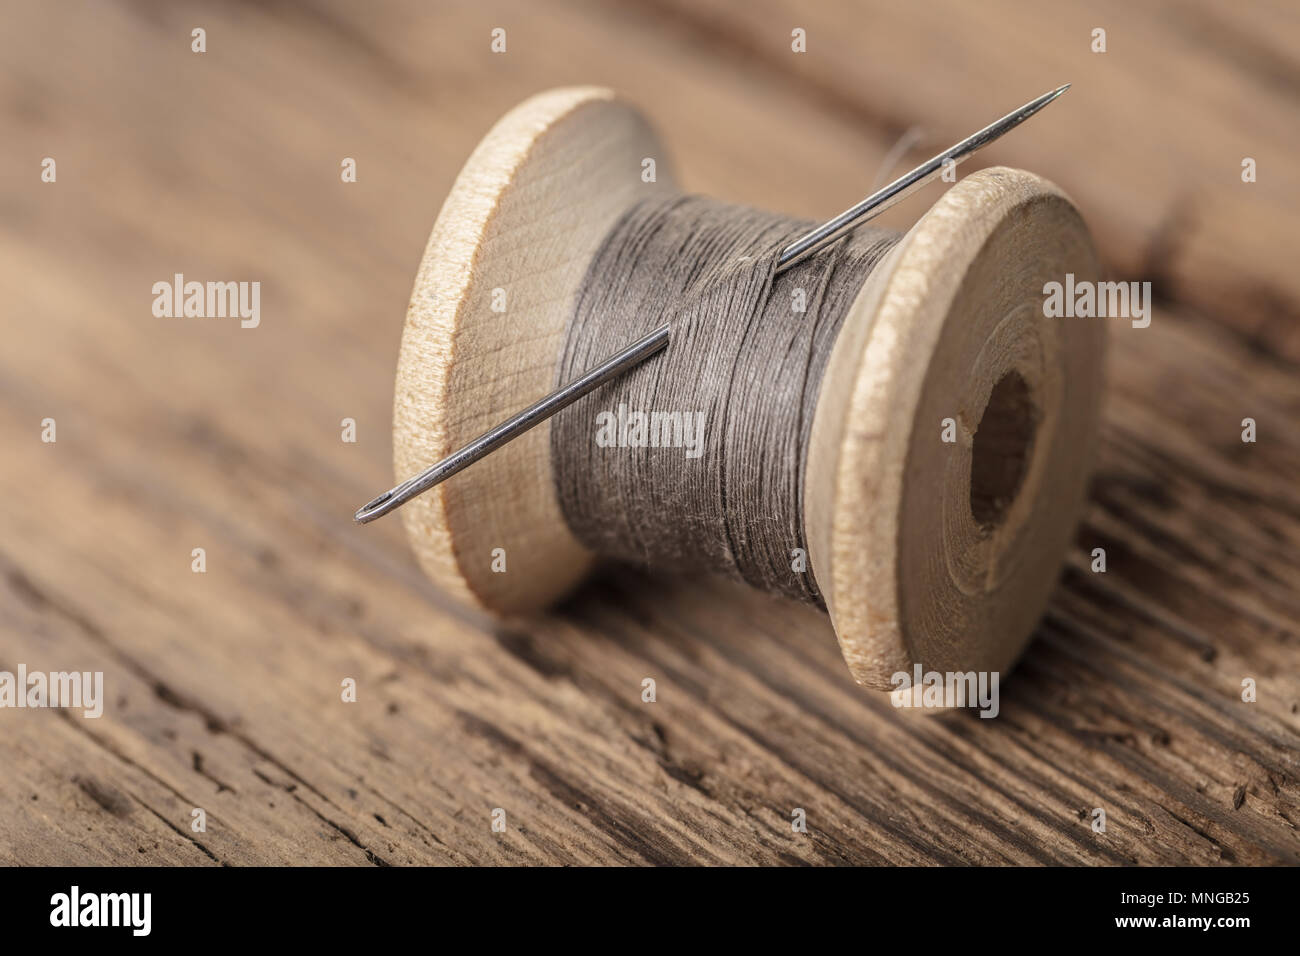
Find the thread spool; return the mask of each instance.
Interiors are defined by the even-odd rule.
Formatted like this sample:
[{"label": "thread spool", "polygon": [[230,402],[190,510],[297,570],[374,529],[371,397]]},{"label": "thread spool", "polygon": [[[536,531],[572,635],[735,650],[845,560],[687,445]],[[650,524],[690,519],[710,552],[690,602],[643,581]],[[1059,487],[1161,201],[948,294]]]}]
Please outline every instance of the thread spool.
[{"label": "thread spool", "polygon": [[[1081,216],[1058,188],[1029,173],[997,167],[966,176],[926,212],[868,277],[845,317],[823,375],[806,455],[803,517],[808,555],[848,667],[858,682],[885,690],[896,671],[1007,670],[1019,654],[1043,611],[1081,508],[1096,431],[1104,339],[1101,325],[1044,318],[1041,287],[1070,271],[1079,280],[1097,278],[1097,260]],[[394,457],[397,476],[410,475],[552,389],[574,299],[590,264],[617,220],[642,198],[675,189],[665,150],[640,113],[605,89],[579,88],[544,92],[513,109],[489,132],[466,163],[434,226],[413,291],[399,357],[394,407]],[[549,425],[543,425],[403,508],[403,519],[416,556],[436,585],[470,605],[502,616],[539,611],[565,595],[587,575],[595,559],[567,527],[557,500]],[[657,182],[644,183],[639,174],[645,156],[657,160]],[[956,422],[956,443],[941,441],[943,419]],[[493,571],[494,549],[504,549],[507,573]],[[494,290],[505,290],[506,311],[491,310]]]}]

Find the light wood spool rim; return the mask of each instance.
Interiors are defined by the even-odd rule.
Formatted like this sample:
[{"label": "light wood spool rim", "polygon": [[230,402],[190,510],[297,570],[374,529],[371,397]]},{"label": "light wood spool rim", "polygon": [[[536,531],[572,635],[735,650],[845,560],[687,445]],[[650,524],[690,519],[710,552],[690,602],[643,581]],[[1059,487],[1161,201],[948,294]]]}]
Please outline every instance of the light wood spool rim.
[{"label": "light wood spool rim", "polygon": [[[485,137],[463,167],[434,225],[414,287],[402,338],[394,397],[394,463],[398,481],[407,478],[554,389],[562,336],[575,292],[595,252],[619,214],[655,190],[675,188],[664,148],[640,112],[601,87],[555,89],[532,97],[506,114]],[[463,602],[495,614],[525,613],[547,607],[573,588],[589,571],[593,556],[575,540],[561,516],[552,478],[549,424],[543,424],[400,509],[410,541],[422,568],[437,585]],[[656,159],[657,182],[642,182],[642,160]],[[506,312],[492,312],[492,289],[506,290]],[[504,549],[506,574],[492,571],[494,549]]]},{"label": "light wood spool rim", "polygon": [[[1086,227],[1074,206],[1058,188],[1029,172],[991,167],[968,176],[949,189],[872,274],[849,312],[823,381],[809,447],[805,487],[805,517],[811,561],[846,661],[857,682],[884,690],[898,671],[1007,671],[1029,640],[1052,590],[1083,505],[1099,414],[1105,330],[1099,319],[1046,319],[1042,310],[1044,284],[1073,271],[1077,279],[1097,279],[1097,261]],[[1012,372],[1025,384],[1029,402],[1003,401],[1016,382],[1005,384],[986,426],[993,435],[995,418],[1029,423],[1024,468],[989,525],[977,520],[971,494],[972,450],[995,387]],[[941,422],[950,416],[958,423],[956,444],[941,442]]]}]

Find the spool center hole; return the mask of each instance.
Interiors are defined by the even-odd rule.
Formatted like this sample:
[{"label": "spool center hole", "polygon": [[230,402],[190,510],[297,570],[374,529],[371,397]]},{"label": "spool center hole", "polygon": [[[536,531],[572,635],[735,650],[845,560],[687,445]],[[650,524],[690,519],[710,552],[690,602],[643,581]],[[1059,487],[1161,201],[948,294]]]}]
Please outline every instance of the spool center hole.
[{"label": "spool center hole", "polygon": [[1027,471],[1039,416],[1028,385],[1019,373],[1011,370],[995,384],[977,427],[973,440],[970,489],[970,504],[973,517],[982,528],[991,530],[1002,522],[1020,489]]}]

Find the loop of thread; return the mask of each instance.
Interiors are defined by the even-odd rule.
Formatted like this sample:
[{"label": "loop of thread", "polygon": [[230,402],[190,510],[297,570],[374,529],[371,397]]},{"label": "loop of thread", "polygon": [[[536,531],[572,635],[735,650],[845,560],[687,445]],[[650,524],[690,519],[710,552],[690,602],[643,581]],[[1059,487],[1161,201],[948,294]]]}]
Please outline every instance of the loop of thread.
[{"label": "loop of thread", "polygon": [[806,262],[774,275],[779,251],[809,229],[806,223],[697,196],[642,200],[615,224],[588,268],[568,324],[556,381],[563,383],[667,321],[672,331],[666,353],[584,397],[553,420],[551,438],[557,495],[566,523],[578,539],[596,552],[664,570],[710,570],[818,605],[823,603],[806,556],[803,491],[806,453],[821,380],[843,318],[869,274],[901,237],[892,232],[862,228]]}]

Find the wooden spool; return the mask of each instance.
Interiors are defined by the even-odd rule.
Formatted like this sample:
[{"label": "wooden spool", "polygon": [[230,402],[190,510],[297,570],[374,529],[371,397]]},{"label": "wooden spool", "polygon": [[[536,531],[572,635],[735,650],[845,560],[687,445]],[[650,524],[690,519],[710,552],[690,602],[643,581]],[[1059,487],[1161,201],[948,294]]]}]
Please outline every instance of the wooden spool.
[{"label": "wooden spool", "polygon": [[[1043,285],[1072,272],[1078,281],[1098,277],[1096,256],[1079,212],[1057,187],[1027,172],[995,167],[967,176],[948,190],[871,275],[845,319],[819,394],[805,477],[807,550],[849,669],[860,683],[887,690],[892,673],[913,669],[1006,671],[1028,641],[1052,589],[1082,507],[1098,416],[1105,329],[1097,320],[1044,318]],[[395,391],[394,457],[399,480],[415,473],[555,388],[562,337],[587,266],[618,216],[652,190],[675,189],[663,146],[640,113],[604,88],[570,88],[536,95],[502,118],[471,155],[441,210],[419,269],[402,339]],[[556,499],[546,424],[408,504],[400,512],[423,570],[446,592],[493,614],[512,615],[546,608],[584,580],[595,559],[567,529]],[[640,180],[645,156],[657,161],[657,183]],[[944,418],[955,420],[956,443],[941,441]],[[506,312],[491,309],[495,289],[506,290]],[[507,573],[491,569],[498,547],[507,555]]]}]

